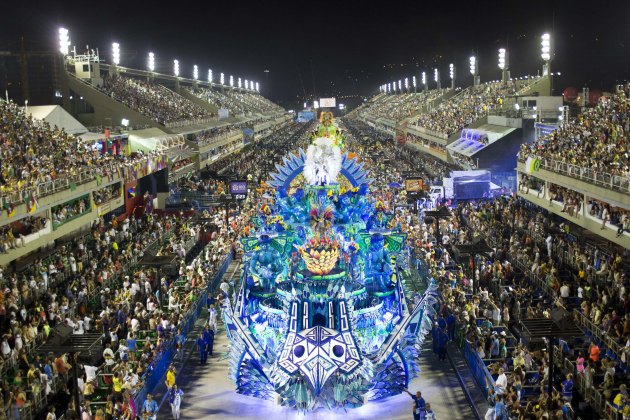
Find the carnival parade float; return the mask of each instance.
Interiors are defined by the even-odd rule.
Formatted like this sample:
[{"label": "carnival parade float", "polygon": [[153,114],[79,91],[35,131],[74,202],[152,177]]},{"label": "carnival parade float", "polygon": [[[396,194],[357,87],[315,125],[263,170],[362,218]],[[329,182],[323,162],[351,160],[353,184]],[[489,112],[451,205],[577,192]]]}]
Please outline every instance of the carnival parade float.
[{"label": "carnival parade float", "polygon": [[286,156],[268,182],[275,190],[275,199],[260,208],[253,233],[242,240],[244,255],[240,284],[232,302],[224,308],[223,315],[229,339],[230,375],[239,393],[272,401],[301,410],[341,407],[350,408],[400,393],[419,372],[417,361],[420,347],[431,326],[435,293],[431,285],[420,299],[409,301],[402,278],[409,275],[409,251],[400,228],[394,225],[384,203],[370,193],[371,180],[363,164],[344,148],[342,133],[328,114],[324,114],[308,148]]}]

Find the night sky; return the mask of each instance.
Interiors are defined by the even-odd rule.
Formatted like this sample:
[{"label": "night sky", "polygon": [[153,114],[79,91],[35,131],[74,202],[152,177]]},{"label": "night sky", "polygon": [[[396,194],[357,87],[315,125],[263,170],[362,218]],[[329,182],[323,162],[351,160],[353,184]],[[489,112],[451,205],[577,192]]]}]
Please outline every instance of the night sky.
[{"label": "night sky", "polygon": [[458,85],[471,85],[472,79],[468,70],[468,58],[473,51],[479,56],[481,81],[500,79],[500,71],[497,67],[497,48],[508,47],[512,76],[535,74],[540,68],[540,34],[552,32],[555,54],[552,70],[563,74],[555,80],[556,95],[568,86],[610,89],[617,82],[629,78],[630,44],[630,1],[579,2],[575,1],[445,1],[383,2],[374,4],[366,2],[274,2],[208,1],[195,6],[187,2],[93,2],[4,2],[0,29],[0,49],[15,49],[21,36],[39,48],[57,48],[57,30],[61,25],[69,29],[72,43],[82,50],[86,44],[99,49],[102,57],[108,61],[113,40],[121,44],[121,65],[146,69],[146,55],[150,50],[156,54],[157,71],[172,74],[172,59],[179,59],[182,76],[192,77],[192,64],[198,64],[202,79],[212,67],[216,81],[220,72],[260,82],[263,94],[287,106],[295,106],[314,93],[318,97],[374,94],[382,83],[416,75],[425,70],[431,82],[435,65],[441,69],[443,85],[448,83],[448,64],[454,62],[457,67]]}]

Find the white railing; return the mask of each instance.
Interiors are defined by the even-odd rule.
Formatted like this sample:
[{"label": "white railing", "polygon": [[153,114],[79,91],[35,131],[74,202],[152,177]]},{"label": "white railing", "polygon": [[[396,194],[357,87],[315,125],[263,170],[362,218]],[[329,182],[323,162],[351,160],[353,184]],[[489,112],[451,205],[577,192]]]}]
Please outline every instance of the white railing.
[{"label": "white railing", "polygon": [[[619,191],[626,193],[630,193],[630,177],[617,175],[599,171],[577,165],[569,164],[565,162],[551,159],[541,158],[535,155],[529,155],[540,160],[540,168],[553,172],[558,173],[587,182],[609,189]],[[525,160],[519,155],[519,160],[524,163]]]}]

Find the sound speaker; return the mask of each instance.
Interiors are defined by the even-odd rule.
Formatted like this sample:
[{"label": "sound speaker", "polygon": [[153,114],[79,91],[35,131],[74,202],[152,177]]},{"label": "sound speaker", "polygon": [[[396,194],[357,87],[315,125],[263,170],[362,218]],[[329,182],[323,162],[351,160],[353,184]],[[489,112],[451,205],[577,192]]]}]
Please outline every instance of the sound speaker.
[{"label": "sound speaker", "polygon": [[558,328],[562,330],[570,329],[573,322],[570,313],[563,308],[557,307],[552,310],[551,314],[551,318]]},{"label": "sound speaker", "polygon": [[73,332],[73,328],[69,326],[65,325],[59,325],[54,328],[51,332],[48,340],[48,344],[58,346],[63,345],[64,342],[71,336]]}]

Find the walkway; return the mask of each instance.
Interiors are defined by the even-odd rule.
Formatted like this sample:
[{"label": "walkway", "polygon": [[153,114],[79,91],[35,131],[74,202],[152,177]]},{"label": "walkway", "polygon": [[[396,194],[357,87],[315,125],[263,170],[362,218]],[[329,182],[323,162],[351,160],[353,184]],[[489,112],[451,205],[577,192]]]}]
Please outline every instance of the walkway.
[{"label": "walkway", "polygon": [[[220,325],[214,345],[215,353],[207,365],[199,366],[195,351],[190,353],[183,369],[178,371],[177,382],[185,394],[182,405],[182,419],[221,419],[258,420],[305,419],[371,419],[406,420],[411,418],[412,401],[406,394],[393,397],[383,401],[373,402],[355,410],[332,412],[319,410],[306,416],[298,413],[294,410],[282,407],[270,402],[237,394],[233,383],[228,379],[227,348],[227,339],[224,328]],[[409,388],[413,392],[421,390],[425,399],[432,404],[439,419],[449,419],[474,418],[473,413],[466,399],[457,377],[449,362],[441,362],[432,354],[430,341],[424,347],[421,361],[422,375],[413,381]],[[170,408],[166,400],[162,406],[160,418],[170,419]]]}]

